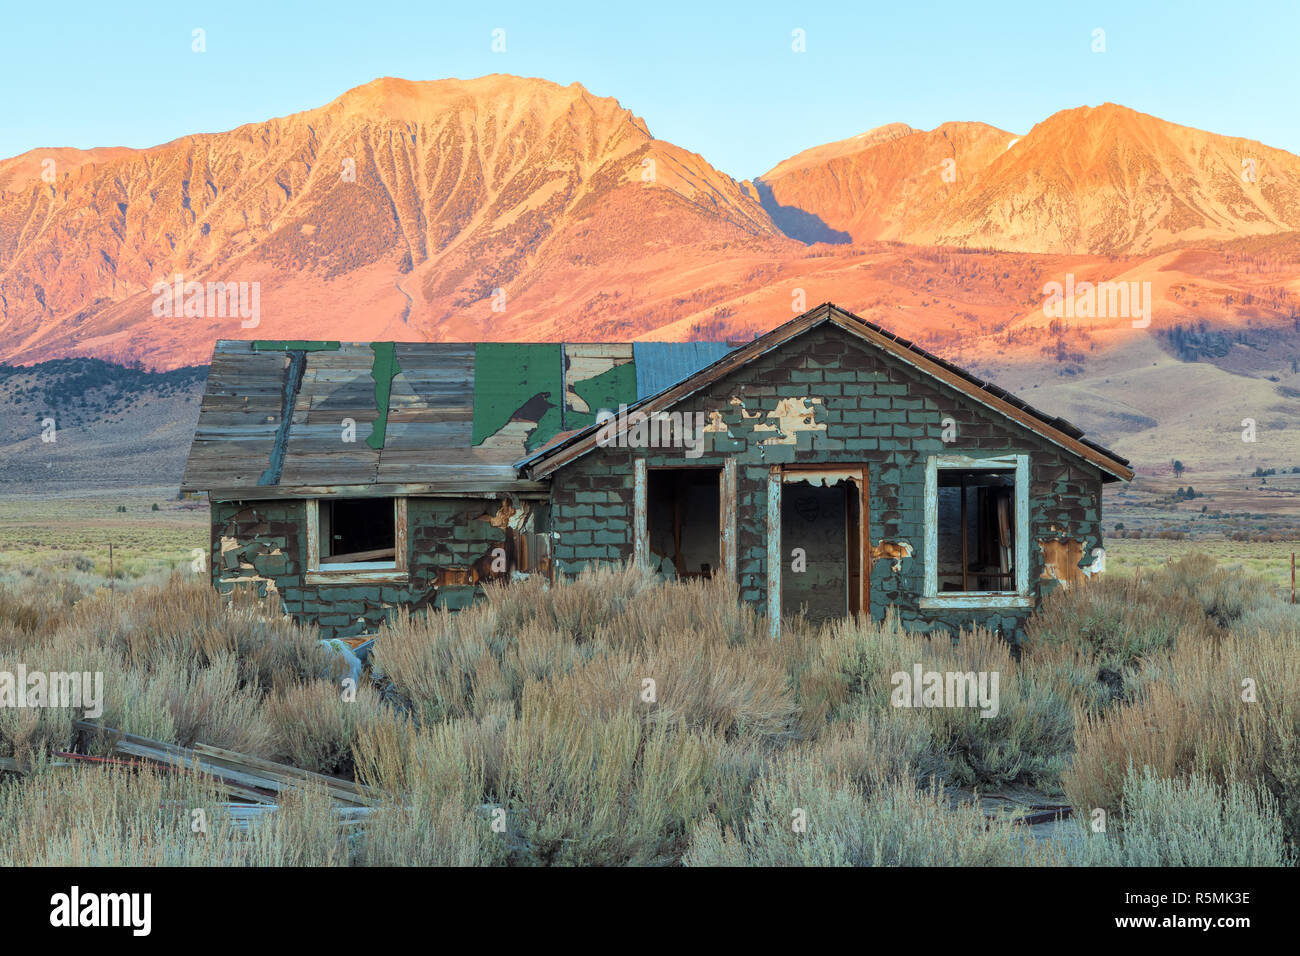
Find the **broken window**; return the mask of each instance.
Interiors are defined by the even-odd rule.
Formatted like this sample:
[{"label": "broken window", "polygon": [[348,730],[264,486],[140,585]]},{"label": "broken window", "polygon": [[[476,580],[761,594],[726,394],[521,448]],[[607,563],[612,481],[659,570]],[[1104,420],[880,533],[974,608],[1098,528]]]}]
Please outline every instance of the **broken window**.
[{"label": "broken window", "polygon": [[310,511],[315,511],[316,533],[313,538],[312,568],[321,571],[394,570],[400,568],[397,548],[399,519],[403,511],[401,499],[385,498],[340,498],[315,500]]},{"label": "broken window", "polygon": [[673,468],[668,469],[650,469],[647,474],[647,527],[651,565],[662,572],[684,578],[711,577],[720,564],[720,468]]},{"label": "broken window", "polygon": [[1015,592],[1015,468],[972,470],[945,468],[938,471],[937,505],[938,537],[938,583],[940,592]]}]

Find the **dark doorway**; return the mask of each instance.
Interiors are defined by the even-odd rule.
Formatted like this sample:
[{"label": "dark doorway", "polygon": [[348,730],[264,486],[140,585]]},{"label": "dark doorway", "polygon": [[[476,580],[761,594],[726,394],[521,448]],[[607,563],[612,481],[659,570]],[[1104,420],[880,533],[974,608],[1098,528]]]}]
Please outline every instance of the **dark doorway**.
[{"label": "dark doorway", "polygon": [[781,584],[782,610],[786,614],[801,613],[814,622],[844,617],[859,610],[861,564],[861,530],[860,495],[856,484],[848,479],[820,484],[786,479],[781,496],[781,538],[783,557]]},{"label": "dark doorway", "polygon": [[720,468],[673,468],[649,470],[647,474],[647,529],[651,564],[662,572],[681,577],[711,577],[720,564]]}]

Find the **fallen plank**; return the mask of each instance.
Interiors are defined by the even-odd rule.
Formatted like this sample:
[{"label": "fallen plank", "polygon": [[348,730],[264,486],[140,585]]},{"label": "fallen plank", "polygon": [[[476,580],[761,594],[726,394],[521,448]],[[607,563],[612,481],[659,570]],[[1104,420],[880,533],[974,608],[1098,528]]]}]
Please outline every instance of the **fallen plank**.
[{"label": "fallen plank", "polygon": [[340,802],[361,805],[364,801],[360,788],[353,782],[340,778],[319,774],[202,744],[195,743],[193,751],[214,765],[252,778],[273,781],[280,784],[280,789],[299,787],[309,782],[323,786],[330,795]]},{"label": "fallen plank", "polygon": [[321,786],[338,802],[359,806],[365,802],[360,788],[352,781],[320,774],[203,744],[187,748],[133,735],[86,721],[75,721],[77,729],[104,734],[113,739],[114,751],[164,764],[197,769],[227,784],[251,789],[251,798],[266,803],[268,794],[313,784]]},{"label": "fallen plank", "polygon": [[[141,759],[121,759],[63,752],[58,752],[57,755],[73,761],[134,768],[143,767],[161,767],[170,771],[190,775],[197,775],[194,769],[178,765],[174,762],[162,761],[151,758]],[[230,780],[213,777],[231,796],[262,803],[274,798],[275,792],[264,788],[255,788],[242,786]]]}]

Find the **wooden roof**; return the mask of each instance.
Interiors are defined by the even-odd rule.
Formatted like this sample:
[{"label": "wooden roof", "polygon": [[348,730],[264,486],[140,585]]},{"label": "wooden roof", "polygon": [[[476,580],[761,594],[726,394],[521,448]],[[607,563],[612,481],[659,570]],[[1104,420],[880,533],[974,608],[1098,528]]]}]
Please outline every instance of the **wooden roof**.
[{"label": "wooden roof", "polygon": [[[686,379],[638,403],[636,407],[648,413],[665,410],[685,398],[801,334],[823,323],[833,324],[966,395],[972,400],[1028,429],[1100,469],[1105,480],[1130,480],[1133,476],[1128,460],[1083,437],[1083,431],[1063,419],[1041,412],[1004,390],[983,380],[900,337],[833,304],[824,303],[747,344],[736,349]],[[554,441],[518,463],[529,478],[539,479],[595,448],[598,428],[589,426],[561,441]]]},{"label": "wooden roof", "polygon": [[565,433],[578,433],[594,422],[597,411],[634,403],[711,363],[730,349],[723,343],[570,343],[352,343],[317,341],[222,341],[217,343],[181,489],[209,491],[224,497],[255,498],[332,493],[341,486],[368,489],[359,493],[479,493],[539,490],[542,486],[520,478],[515,463]]}]

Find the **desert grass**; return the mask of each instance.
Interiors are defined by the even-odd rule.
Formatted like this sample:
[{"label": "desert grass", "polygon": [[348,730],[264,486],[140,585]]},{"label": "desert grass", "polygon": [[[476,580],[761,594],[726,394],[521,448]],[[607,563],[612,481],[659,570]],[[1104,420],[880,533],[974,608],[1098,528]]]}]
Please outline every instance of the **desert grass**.
[{"label": "desert grass", "polygon": [[1064,854],[1047,843],[1036,842],[1008,819],[989,819],[974,805],[952,807],[938,788],[919,789],[906,781],[896,780],[865,789],[808,755],[790,754],[770,764],[756,781],[750,814],[737,826],[726,826],[710,815],[697,824],[683,862],[689,866],[930,866],[1044,865],[1063,862]]},{"label": "desert grass", "polygon": [[[246,830],[230,824],[220,791],[198,777],[99,766],[55,767],[52,756],[78,745],[106,754],[106,741],[76,735],[72,710],[0,708],[0,754],[34,764],[28,776],[0,775],[0,826],[27,834],[0,850],[0,862],[213,865],[1123,865],[1158,859],[1173,865],[1206,858],[1189,847],[1198,837],[1226,859],[1292,863],[1300,812],[1300,616],[1254,576],[1199,558],[1055,593],[1031,622],[1027,644],[1017,650],[986,630],[916,632],[893,615],[814,626],[795,618],[774,642],[760,617],[723,581],[665,582],[636,567],[595,566],[554,586],[538,577],[486,589],[484,600],[461,612],[396,612],[378,636],[372,670],[353,688],[321,647],[317,632],[287,620],[274,598],[219,593],[189,574],[116,592],[15,584],[0,592],[0,667],[104,673],[104,724],[176,744],[207,743],[358,781],[372,810],[363,822],[344,827],[320,791],[293,792]],[[1019,787],[1063,795],[1087,821],[1093,808],[1107,809],[1108,832],[1079,851],[1052,843],[953,794]],[[997,674],[1000,683],[996,717],[967,708],[895,706],[895,674],[924,671]],[[189,828],[196,808],[205,811],[206,834]]]},{"label": "desert grass", "polygon": [[1296,864],[1294,850],[1287,845],[1276,801],[1264,787],[1231,780],[1221,786],[1199,771],[1187,776],[1162,776],[1149,766],[1140,772],[1130,767],[1121,786],[1124,826],[1117,832],[1094,832],[1084,825],[1082,860],[1089,865],[1163,867],[1198,866],[1288,866]]}]

